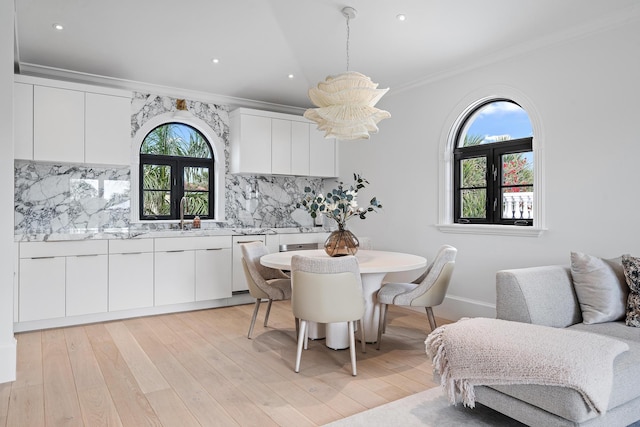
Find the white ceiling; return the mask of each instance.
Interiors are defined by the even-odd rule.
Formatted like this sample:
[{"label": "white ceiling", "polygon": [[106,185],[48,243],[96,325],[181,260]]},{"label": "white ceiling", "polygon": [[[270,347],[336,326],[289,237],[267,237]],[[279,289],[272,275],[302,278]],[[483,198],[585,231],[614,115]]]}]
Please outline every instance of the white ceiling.
[{"label": "white ceiling", "polygon": [[[359,14],[350,23],[350,70],[365,73],[382,87],[390,87],[389,96],[416,83],[540,47],[619,23],[639,13],[640,2],[635,0],[225,0],[16,0],[17,61],[22,71],[46,72],[51,68],[293,106],[308,107],[307,89],[326,77],[346,70],[346,20],[340,10],[347,5],[356,8]],[[395,18],[398,13],[406,14],[407,20],[401,23]],[[52,23],[62,23],[64,31],[53,30]],[[221,59],[219,65],[211,62],[213,57]]]}]

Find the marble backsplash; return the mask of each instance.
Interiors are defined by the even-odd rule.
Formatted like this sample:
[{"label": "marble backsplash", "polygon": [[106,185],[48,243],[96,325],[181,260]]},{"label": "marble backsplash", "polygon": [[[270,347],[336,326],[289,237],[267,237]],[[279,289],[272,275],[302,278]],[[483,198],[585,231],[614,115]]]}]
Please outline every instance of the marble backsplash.
[{"label": "marble backsplash", "polygon": [[[130,199],[130,167],[98,167],[83,165],[67,165],[15,160],[15,235],[80,233],[101,232],[116,229],[145,230],[158,230],[171,227],[169,223],[141,223],[131,224]],[[308,227],[313,225],[309,213],[295,207],[307,185],[317,189],[322,186],[322,180],[317,178],[270,176],[243,176],[227,175],[226,190],[225,222],[203,221],[202,228],[273,228]]]},{"label": "marble backsplash", "polygon": [[[142,230],[160,230],[172,226],[167,223],[131,223],[130,200],[138,192],[131,189],[131,170],[130,166],[114,167],[104,167],[82,164],[55,164],[44,162],[15,160],[15,235],[82,233],[100,232],[117,229]],[[308,185],[317,191],[323,187],[323,180],[319,178],[274,176],[249,176],[225,174],[225,222],[202,221],[202,228],[275,228],[308,227],[314,225],[308,213],[295,207]],[[188,112],[207,123],[224,143],[224,163],[227,171],[229,164],[229,120],[227,107],[195,101],[185,100]],[[132,136],[148,120],[158,115],[176,110],[176,98],[150,94],[134,93],[132,101]]]}]

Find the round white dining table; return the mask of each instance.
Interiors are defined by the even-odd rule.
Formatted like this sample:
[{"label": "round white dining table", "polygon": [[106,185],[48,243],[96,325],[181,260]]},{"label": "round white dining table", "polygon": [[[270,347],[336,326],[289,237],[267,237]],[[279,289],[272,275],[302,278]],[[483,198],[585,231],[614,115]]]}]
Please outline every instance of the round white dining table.
[{"label": "round white dining table", "polygon": [[[417,270],[426,267],[427,259],[417,255],[395,252],[368,250],[360,249],[355,256],[358,260],[361,275],[365,305],[365,312],[363,318],[363,322],[365,333],[365,341],[369,343],[375,342],[377,338],[380,310],[376,295],[382,284],[383,279],[387,273]],[[261,264],[268,267],[284,270],[291,270],[291,259],[295,254],[309,257],[330,258],[322,248],[318,250],[306,250],[272,253],[262,256],[260,260]],[[346,323],[344,324],[333,324],[327,325],[326,334],[326,346],[335,349],[349,348],[349,343]]]}]

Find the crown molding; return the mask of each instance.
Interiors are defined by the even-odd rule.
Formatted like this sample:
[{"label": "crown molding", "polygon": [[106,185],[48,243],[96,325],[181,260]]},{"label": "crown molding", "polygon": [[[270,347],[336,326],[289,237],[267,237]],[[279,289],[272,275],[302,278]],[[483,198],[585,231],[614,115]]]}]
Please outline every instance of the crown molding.
[{"label": "crown molding", "polygon": [[183,98],[221,105],[228,105],[230,110],[241,107],[251,108],[272,111],[289,114],[301,115],[305,110],[304,108],[222,95],[187,89],[165,86],[86,73],[35,64],[20,62],[19,67],[21,75],[60,80],[76,83],[96,85],[110,88],[127,90],[144,93],[148,93],[179,98]]}]

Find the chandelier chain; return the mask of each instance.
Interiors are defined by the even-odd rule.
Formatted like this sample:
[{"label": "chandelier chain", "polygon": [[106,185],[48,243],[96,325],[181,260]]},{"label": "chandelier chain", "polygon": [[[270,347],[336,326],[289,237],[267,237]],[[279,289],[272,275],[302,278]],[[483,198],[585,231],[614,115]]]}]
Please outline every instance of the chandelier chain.
[{"label": "chandelier chain", "polygon": [[350,24],[349,26],[350,20],[350,18],[347,14],[346,21],[347,36],[346,41],[346,71],[349,71],[350,67],[350,56],[349,52],[350,44]]}]

